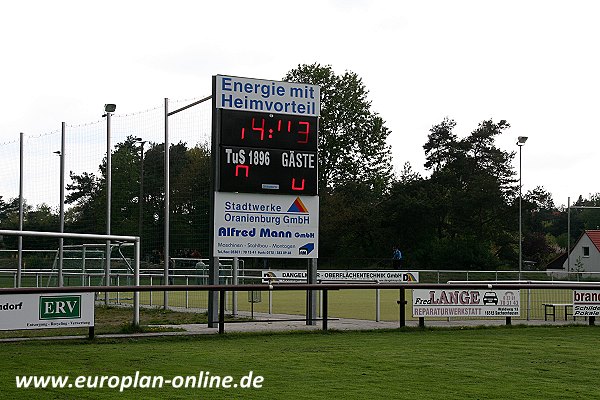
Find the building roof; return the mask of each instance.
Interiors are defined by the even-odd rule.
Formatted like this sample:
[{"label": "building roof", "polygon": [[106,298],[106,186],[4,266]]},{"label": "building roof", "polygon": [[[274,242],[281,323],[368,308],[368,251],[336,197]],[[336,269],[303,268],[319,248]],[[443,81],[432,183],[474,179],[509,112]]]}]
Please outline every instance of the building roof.
[{"label": "building roof", "polygon": [[585,232],[596,247],[596,248],[600,253],[600,230],[586,230]]},{"label": "building roof", "polygon": [[[600,230],[585,230],[575,243],[579,243],[583,235],[587,235],[595,246],[599,253],[600,251]],[[567,253],[562,253],[553,260],[547,265],[546,269],[563,269],[564,264],[567,259]]]}]

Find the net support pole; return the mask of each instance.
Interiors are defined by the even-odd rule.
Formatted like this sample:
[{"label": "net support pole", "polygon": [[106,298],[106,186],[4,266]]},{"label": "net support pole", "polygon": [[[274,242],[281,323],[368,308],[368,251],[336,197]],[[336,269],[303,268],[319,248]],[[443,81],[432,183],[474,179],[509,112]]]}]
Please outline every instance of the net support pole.
[{"label": "net support pole", "polygon": [[[60,160],[60,199],[59,210],[60,228],[60,232],[64,234],[64,226],[65,222],[64,207],[65,193],[64,189],[65,183],[65,138],[66,126],[65,122],[62,122],[61,129],[61,149],[59,154]],[[60,287],[64,286],[63,268],[64,260],[64,240],[61,236],[59,239],[59,251],[58,274],[58,286]]]},{"label": "net support pole", "polygon": [[[140,269],[140,253],[141,255],[140,246],[140,238],[138,237],[134,244],[135,257],[134,262],[134,286],[140,286],[140,275],[139,277]],[[140,322],[140,294],[137,290],[133,294],[133,309],[134,307],[133,324],[135,326],[139,326]]]},{"label": "net support pole", "polygon": [[[106,163],[107,186],[106,199],[106,234],[111,235],[111,202],[112,180],[111,148],[111,112],[106,111],[106,116],[107,136]],[[111,276],[111,242],[108,238],[105,245],[105,286],[110,286]],[[110,293],[105,291],[105,305],[108,307],[110,299]]]},{"label": "net support pole", "polygon": [[[165,134],[164,141],[165,141],[164,148],[164,171],[165,191],[164,214],[164,285],[169,285],[170,249],[169,243],[170,241],[169,233],[170,227],[170,178],[169,180],[170,172],[170,156],[168,114],[168,98],[164,98],[164,136]],[[164,290],[164,308],[168,309],[168,291]]]},{"label": "net support pole", "polygon": [[[23,231],[23,202],[24,204],[23,195],[23,137],[24,135],[21,131],[20,136],[20,152],[19,183],[19,231]],[[23,250],[23,245],[22,236],[18,236],[18,259],[16,283],[15,286],[17,287],[21,287],[22,283]]]}]

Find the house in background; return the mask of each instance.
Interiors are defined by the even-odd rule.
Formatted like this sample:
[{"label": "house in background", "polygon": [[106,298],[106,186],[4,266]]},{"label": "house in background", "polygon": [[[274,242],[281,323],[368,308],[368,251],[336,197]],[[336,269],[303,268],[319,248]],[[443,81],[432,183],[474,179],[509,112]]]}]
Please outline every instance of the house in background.
[{"label": "house in background", "polygon": [[566,253],[560,256],[549,264],[547,268],[548,273],[557,273],[570,271],[571,272],[596,272],[600,273],[600,230],[585,230],[572,248],[568,259]]}]

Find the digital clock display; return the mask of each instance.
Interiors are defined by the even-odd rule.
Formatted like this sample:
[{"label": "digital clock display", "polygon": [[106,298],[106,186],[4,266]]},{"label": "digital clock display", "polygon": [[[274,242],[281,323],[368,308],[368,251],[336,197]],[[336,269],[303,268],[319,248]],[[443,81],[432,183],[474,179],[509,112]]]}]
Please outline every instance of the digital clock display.
[{"label": "digital clock display", "polygon": [[251,147],[270,149],[280,149],[310,151],[316,152],[318,140],[317,133],[317,116],[305,116],[243,111],[224,109],[221,112],[221,145]]}]

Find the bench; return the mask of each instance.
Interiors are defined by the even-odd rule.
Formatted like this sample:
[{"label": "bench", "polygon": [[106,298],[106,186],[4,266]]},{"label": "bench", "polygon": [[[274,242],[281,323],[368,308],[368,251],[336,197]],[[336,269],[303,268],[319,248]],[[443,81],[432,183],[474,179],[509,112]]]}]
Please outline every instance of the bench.
[{"label": "bench", "polygon": [[567,320],[569,315],[573,316],[572,309],[574,304],[568,303],[543,303],[544,309],[544,318],[546,322],[548,317],[548,316],[552,316],[554,321],[556,321],[556,308],[564,307],[564,312],[565,320]]}]

